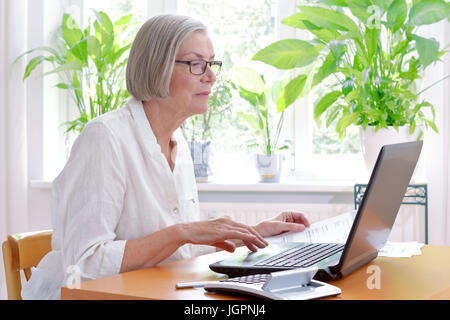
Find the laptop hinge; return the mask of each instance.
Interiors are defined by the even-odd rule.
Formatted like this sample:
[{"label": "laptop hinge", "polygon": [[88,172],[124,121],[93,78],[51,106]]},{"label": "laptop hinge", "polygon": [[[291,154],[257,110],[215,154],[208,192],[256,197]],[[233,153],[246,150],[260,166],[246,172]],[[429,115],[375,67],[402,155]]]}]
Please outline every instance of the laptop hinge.
[{"label": "laptop hinge", "polygon": [[340,271],[339,270],[340,278],[341,278],[346,276],[364,265],[373,260],[377,257],[378,253],[378,251],[376,251],[372,253],[359,260],[360,261],[353,262],[350,266],[346,267],[342,267]]}]

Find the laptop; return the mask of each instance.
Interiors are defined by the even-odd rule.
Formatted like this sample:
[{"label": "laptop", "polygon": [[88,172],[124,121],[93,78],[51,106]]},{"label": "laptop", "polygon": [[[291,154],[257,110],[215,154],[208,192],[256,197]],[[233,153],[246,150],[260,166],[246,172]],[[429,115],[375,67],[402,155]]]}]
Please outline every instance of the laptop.
[{"label": "laptop", "polygon": [[230,257],[209,265],[210,269],[216,272],[226,274],[230,277],[269,273],[286,270],[315,267],[319,270],[314,277],[315,280],[324,281],[341,279],[377,257],[379,251],[385,244],[389,236],[421,152],[423,141],[411,142],[387,145],[383,146],[380,151],[363,198],[355,217],[345,244],[339,243],[302,243],[294,242],[269,244],[266,248],[260,249],[256,252],[251,252],[243,247]]}]

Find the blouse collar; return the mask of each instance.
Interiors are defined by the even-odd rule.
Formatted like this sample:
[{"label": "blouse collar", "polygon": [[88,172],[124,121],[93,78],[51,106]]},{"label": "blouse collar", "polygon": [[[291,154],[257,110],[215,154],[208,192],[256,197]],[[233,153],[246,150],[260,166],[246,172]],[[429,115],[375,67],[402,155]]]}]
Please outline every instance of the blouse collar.
[{"label": "blouse collar", "polygon": [[[143,137],[145,145],[146,145],[151,153],[155,153],[161,154],[161,148],[157,141],[157,140],[150,123],[148,120],[144,110],[143,102],[137,100],[132,96],[127,103],[130,109],[132,116],[136,122],[138,128],[139,134]],[[179,128],[172,133],[171,139],[174,143],[174,153],[172,158],[174,162],[176,157],[179,143],[178,138],[177,132]]]}]

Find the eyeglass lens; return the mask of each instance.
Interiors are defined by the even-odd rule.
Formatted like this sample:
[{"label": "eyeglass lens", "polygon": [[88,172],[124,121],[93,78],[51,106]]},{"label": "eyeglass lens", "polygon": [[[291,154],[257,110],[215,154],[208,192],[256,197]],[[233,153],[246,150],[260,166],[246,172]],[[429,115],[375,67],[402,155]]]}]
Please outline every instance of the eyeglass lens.
[{"label": "eyeglass lens", "polygon": [[197,60],[199,61],[192,61],[190,65],[191,67],[191,72],[198,75],[203,74],[206,70],[207,65],[209,64],[212,71],[216,74],[218,74],[220,70],[220,65],[215,64],[211,63],[206,63],[208,62],[201,60]]}]

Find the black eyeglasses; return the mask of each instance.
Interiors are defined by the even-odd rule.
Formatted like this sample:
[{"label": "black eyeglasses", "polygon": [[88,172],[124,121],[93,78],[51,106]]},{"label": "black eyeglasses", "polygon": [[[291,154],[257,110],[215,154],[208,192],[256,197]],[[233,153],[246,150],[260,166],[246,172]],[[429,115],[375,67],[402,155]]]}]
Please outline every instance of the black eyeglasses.
[{"label": "black eyeglasses", "polygon": [[220,61],[215,61],[195,60],[189,61],[175,60],[176,63],[181,63],[186,64],[190,66],[190,72],[195,75],[201,75],[205,73],[206,71],[207,66],[209,65],[212,71],[217,75],[219,74],[222,66],[222,62]]}]

